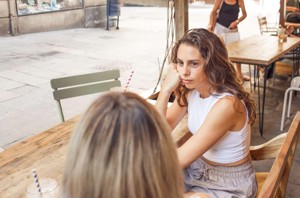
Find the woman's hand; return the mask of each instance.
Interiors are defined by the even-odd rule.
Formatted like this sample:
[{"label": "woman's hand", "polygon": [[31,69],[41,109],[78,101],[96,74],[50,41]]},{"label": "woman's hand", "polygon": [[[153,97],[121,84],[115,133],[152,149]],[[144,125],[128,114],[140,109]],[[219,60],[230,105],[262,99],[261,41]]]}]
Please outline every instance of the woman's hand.
[{"label": "woman's hand", "polygon": [[170,93],[174,91],[176,89],[180,82],[180,77],[178,72],[176,68],[176,64],[175,63],[171,63],[169,66],[169,68],[166,76],[163,82],[162,86],[162,90],[166,91]]},{"label": "woman's hand", "polygon": [[235,21],[233,21],[228,28],[231,29],[236,29],[238,27],[239,21],[237,20]]}]

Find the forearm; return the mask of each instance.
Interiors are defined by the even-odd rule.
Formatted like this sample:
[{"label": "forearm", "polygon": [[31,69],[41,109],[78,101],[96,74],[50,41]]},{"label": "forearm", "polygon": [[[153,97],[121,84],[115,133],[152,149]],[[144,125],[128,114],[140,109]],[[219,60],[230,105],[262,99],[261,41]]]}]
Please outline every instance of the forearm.
[{"label": "forearm", "polygon": [[290,6],[286,6],[286,11],[293,12],[299,12],[299,9],[296,7]]},{"label": "forearm", "polygon": [[247,16],[246,12],[245,14],[244,14],[236,20],[231,23],[229,28],[237,28],[240,22],[244,20]]},{"label": "forearm", "polygon": [[210,15],[210,18],[209,25],[215,25],[213,24],[216,19],[216,12],[212,11]]},{"label": "forearm", "polygon": [[167,111],[169,99],[172,93],[172,91],[169,91],[164,88],[162,88],[157,99],[156,105],[155,105],[157,109],[160,113],[162,116],[166,117],[167,113]]},{"label": "forearm", "polygon": [[243,15],[237,19],[238,24],[239,23],[243,21],[247,16],[247,14],[245,14]]},{"label": "forearm", "polygon": [[210,19],[207,29],[208,27],[208,30],[212,31],[213,27],[214,29],[216,18],[216,14],[213,10],[210,15]]}]

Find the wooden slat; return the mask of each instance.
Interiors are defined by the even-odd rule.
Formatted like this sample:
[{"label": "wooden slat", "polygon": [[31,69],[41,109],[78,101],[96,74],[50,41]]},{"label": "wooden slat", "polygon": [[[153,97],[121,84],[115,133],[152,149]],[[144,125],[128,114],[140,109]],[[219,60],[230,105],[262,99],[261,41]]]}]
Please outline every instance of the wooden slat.
[{"label": "wooden slat", "polygon": [[250,154],[252,159],[255,160],[262,160],[266,159],[275,158],[278,154],[281,147],[285,138],[286,138],[287,133],[282,133],[284,134],[279,135],[267,142],[260,145],[250,147]]}]

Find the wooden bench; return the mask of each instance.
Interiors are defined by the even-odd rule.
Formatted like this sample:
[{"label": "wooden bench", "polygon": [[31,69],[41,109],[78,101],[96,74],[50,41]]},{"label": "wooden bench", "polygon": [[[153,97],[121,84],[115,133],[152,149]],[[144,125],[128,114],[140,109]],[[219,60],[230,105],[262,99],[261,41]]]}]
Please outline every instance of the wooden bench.
[{"label": "wooden bench", "polygon": [[[300,131],[300,110],[295,116],[293,121],[288,131],[275,137],[267,142],[263,144],[250,147],[250,153],[253,161],[257,160],[274,159],[272,166],[269,172],[256,172],[256,176],[258,183],[258,190],[257,197],[262,198],[285,197],[286,188],[295,152],[297,146],[298,138]],[[173,130],[172,135],[178,146],[182,145],[192,134],[188,131],[187,124],[187,117],[184,117],[175,129]]]}]

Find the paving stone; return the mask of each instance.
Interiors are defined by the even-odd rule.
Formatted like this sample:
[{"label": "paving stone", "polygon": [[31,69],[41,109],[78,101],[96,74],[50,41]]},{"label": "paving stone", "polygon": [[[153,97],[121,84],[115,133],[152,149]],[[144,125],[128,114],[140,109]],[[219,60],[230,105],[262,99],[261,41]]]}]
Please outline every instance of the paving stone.
[{"label": "paving stone", "polygon": [[17,82],[26,84],[31,85],[36,85],[48,81],[48,79],[38,77],[31,75],[16,71],[12,70],[10,70],[6,71],[0,72],[0,76],[8,79],[13,80]]},{"label": "paving stone", "polygon": [[14,93],[8,91],[4,91],[0,90],[0,102],[6,101],[11,99],[19,97],[19,96],[18,94],[14,94]]},{"label": "paving stone", "polygon": [[17,82],[12,80],[10,80],[6,78],[0,77],[0,86],[1,84],[0,89],[3,90],[10,90],[15,88],[24,86],[24,84],[22,83]]},{"label": "paving stone", "polygon": [[61,75],[63,74],[60,72],[50,71],[45,69],[41,69],[33,66],[24,66],[22,67],[16,68],[15,70],[26,74],[38,77],[46,78],[47,79],[51,79]]}]

